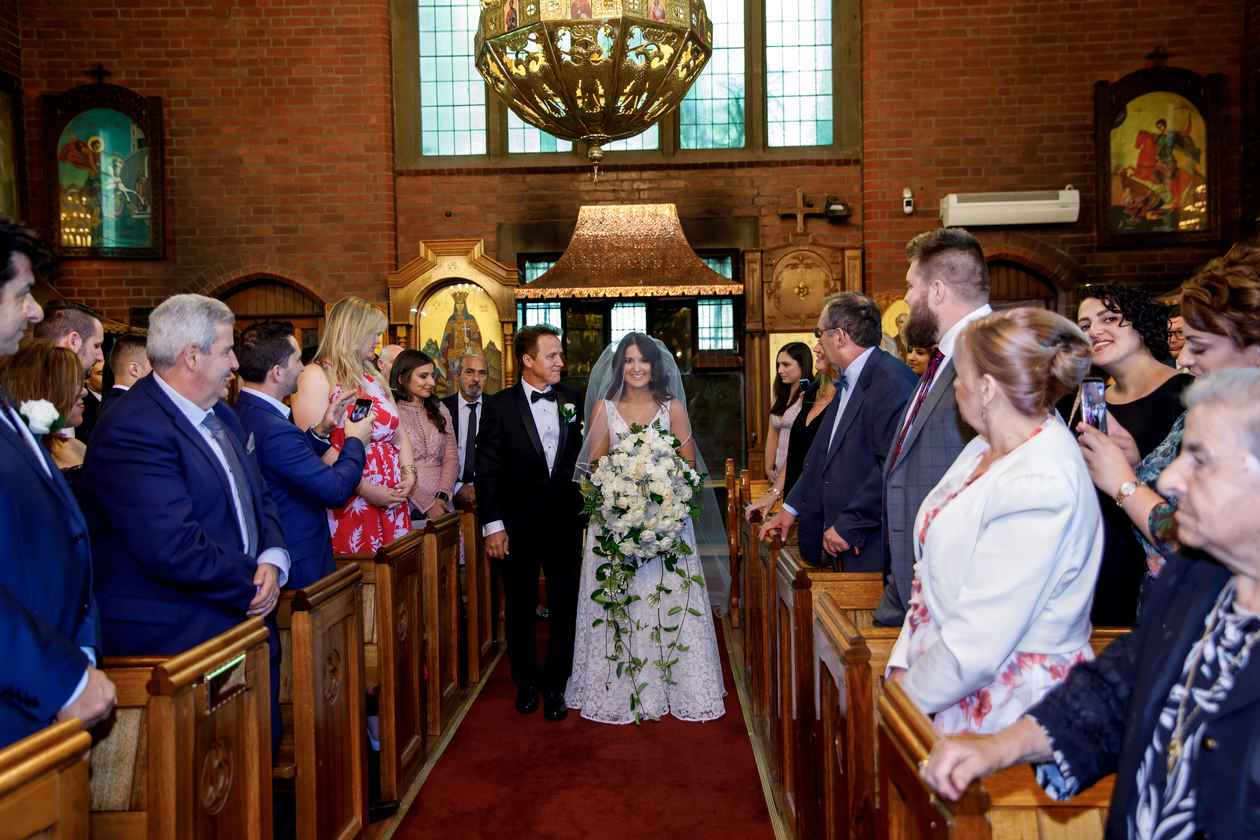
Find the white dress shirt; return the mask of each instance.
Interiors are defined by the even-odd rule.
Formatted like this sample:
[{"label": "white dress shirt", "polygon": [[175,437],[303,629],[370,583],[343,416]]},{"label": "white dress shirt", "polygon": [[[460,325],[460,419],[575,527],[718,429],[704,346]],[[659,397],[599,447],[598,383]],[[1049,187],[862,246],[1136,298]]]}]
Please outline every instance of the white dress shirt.
[{"label": "white dress shirt", "polygon": [[[480,396],[474,401],[468,402],[460,392],[457,398],[457,409],[460,413],[458,426],[457,445],[459,457],[459,476],[463,477],[465,470],[465,463],[467,440],[469,432],[469,406],[475,406],[478,426],[482,418],[482,400]],[[453,493],[457,494],[463,486],[463,482],[457,479],[453,487]]]},{"label": "white dress shirt", "polygon": [[[231,490],[241,536],[243,552],[248,550],[248,528],[244,517],[240,494],[240,490],[237,486],[225,456],[212,434],[203,424],[204,419],[214,412],[199,407],[178,392],[155,372],[154,379],[158,385],[202,437],[216,457],[226,476]],[[290,558],[287,550],[275,547],[264,550],[256,559],[256,563],[265,563],[277,567],[279,574],[278,582],[281,587],[287,582],[290,565]]]},{"label": "white dress shirt", "polygon": [[[544,389],[535,388],[523,379],[519,382],[530,408],[543,450],[549,472],[553,469],[558,450],[560,424],[558,400],[532,400],[532,393],[545,393],[553,389],[549,386]],[[484,538],[506,529],[502,520],[496,520],[484,525],[482,529]]]},{"label": "white dress shirt", "polygon": [[262,391],[246,386],[241,389],[255,397],[264,401],[273,407],[282,414],[285,418],[289,418],[291,413],[291,409],[281,401]]}]

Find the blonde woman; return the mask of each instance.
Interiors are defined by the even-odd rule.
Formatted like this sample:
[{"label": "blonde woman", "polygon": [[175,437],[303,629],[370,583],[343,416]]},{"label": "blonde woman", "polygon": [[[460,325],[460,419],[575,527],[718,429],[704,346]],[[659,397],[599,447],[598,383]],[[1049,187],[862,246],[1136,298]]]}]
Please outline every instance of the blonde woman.
[{"label": "blonde woman", "polygon": [[[398,410],[384,381],[373,365],[374,347],[388,326],[384,313],[359,297],[346,297],[336,303],[330,311],[315,360],[302,371],[292,403],[294,422],[301,428],[312,429],[320,422],[330,402],[340,398],[348,389],[356,392],[359,399],[371,399],[374,422],[358,492],[344,507],[328,512],[334,554],[369,553],[406,534],[411,524],[406,502],[417,475],[407,435],[399,433],[400,420]],[[340,427],[331,431],[331,447],[325,459],[335,461],[344,442],[344,431]]]}]

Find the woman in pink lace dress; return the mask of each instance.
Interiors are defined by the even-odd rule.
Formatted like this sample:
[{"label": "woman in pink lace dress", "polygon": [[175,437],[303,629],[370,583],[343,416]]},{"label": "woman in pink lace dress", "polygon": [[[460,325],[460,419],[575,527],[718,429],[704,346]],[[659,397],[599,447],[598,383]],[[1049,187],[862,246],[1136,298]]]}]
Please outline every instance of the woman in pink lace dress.
[{"label": "woman in pink lace dress", "polygon": [[414,513],[430,520],[451,510],[451,496],[459,465],[459,456],[454,428],[448,409],[435,395],[436,382],[434,361],[419,350],[407,349],[398,355],[392,367],[390,387],[400,413],[401,427],[411,446],[416,467],[416,481],[409,496]]},{"label": "woman in pink lace dress", "polygon": [[[406,501],[415,481],[416,470],[409,441],[399,430],[399,411],[373,364],[374,348],[388,325],[384,313],[366,301],[352,296],[338,301],[330,310],[315,362],[303,370],[292,403],[294,420],[300,428],[310,428],[321,418],[330,400],[336,399],[347,390],[355,390],[360,398],[371,399],[374,422],[363,474],[355,496],[342,508],[328,512],[334,554],[371,553],[409,532],[410,522]],[[345,440],[343,429],[334,429],[325,461],[335,461]]]},{"label": "woman in pink lace dress", "polygon": [[1089,368],[1089,342],[1076,326],[1058,314],[1029,308],[996,312],[969,325],[957,344],[955,391],[962,418],[978,432],[920,507],[915,523],[915,575],[908,614],[890,659],[889,672],[943,733],[994,732],[1011,723],[1063,679],[1074,665],[1091,657],[1089,614],[1102,551],[1102,519],[1089,475],[1072,434],[1053,409],[1055,401],[1077,387]]}]

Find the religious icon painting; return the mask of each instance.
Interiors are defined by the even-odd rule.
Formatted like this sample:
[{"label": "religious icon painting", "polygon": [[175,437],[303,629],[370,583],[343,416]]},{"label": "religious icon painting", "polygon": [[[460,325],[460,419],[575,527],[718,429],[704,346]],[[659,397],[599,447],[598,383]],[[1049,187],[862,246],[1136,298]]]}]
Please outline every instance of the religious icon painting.
[{"label": "religious icon painting", "polygon": [[120,86],[98,83],[43,97],[46,160],[50,178],[53,238],[65,256],[80,257],[160,258],[164,255],[162,151],[162,107],[160,98],[141,96]]},{"label": "religious icon painting", "polygon": [[569,0],[541,0],[541,19],[545,21],[560,20],[569,18]]},{"label": "religious icon painting", "polygon": [[1204,77],[1186,70],[1157,67],[1137,71],[1115,83],[1098,82],[1095,87],[1096,125],[1096,150],[1098,157],[1098,236],[1100,245],[1145,246],[1183,242],[1207,242],[1220,240],[1220,147],[1223,142],[1219,117],[1224,78],[1218,75]]},{"label": "religious icon painting", "polygon": [[520,13],[518,0],[506,0],[503,7],[504,23],[504,32],[516,29],[519,24],[520,17]]},{"label": "religious icon painting", "polygon": [[592,0],[592,8],[593,16],[599,19],[619,17],[623,14],[623,5],[622,0]]},{"label": "religious icon painting", "polygon": [[12,220],[22,220],[24,211],[24,148],[22,126],[21,90],[17,78],[0,72],[0,216]]},{"label": "religious icon painting", "polygon": [[438,397],[455,393],[460,360],[468,353],[480,353],[486,358],[489,375],[485,386],[486,394],[496,393],[502,386],[504,336],[496,305],[488,293],[470,281],[441,287],[428,296],[420,306],[415,325],[421,350],[434,360]]},{"label": "religious icon painting", "polygon": [[574,20],[583,19],[591,19],[593,15],[592,5],[591,0],[570,0],[570,12],[569,17]]}]

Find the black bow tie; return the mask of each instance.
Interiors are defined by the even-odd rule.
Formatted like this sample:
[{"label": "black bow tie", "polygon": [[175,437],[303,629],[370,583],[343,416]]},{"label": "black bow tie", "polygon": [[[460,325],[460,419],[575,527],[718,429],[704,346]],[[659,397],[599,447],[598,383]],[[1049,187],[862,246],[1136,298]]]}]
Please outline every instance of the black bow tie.
[{"label": "black bow tie", "polygon": [[553,402],[557,402],[557,393],[553,390],[549,390],[544,392],[535,391],[530,394],[531,404],[532,404],[540,400],[547,400]]}]

